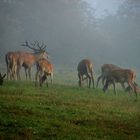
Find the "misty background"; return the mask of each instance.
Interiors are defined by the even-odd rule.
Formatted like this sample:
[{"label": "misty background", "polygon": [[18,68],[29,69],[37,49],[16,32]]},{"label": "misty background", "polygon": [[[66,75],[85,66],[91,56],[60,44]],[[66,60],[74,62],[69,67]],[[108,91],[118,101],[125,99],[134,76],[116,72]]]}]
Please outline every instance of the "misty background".
[{"label": "misty background", "polygon": [[6,69],[5,60],[4,55],[9,51],[32,51],[20,45],[26,41],[33,42],[34,40],[43,41],[47,46],[47,50],[50,56],[50,61],[54,64],[56,72],[58,70],[64,69],[72,71],[76,71],[77,65],[81,59],[88,58],[92,60],[94,64],[96,74],[100,73],[100,68],[102,64],[106,63],[110,63],[118,65],[122,67],[136,69],[137,73],[139,73],[140,67],[140,22],[140,0],[73,0],[0,0],[0,71],[5,71]]}]

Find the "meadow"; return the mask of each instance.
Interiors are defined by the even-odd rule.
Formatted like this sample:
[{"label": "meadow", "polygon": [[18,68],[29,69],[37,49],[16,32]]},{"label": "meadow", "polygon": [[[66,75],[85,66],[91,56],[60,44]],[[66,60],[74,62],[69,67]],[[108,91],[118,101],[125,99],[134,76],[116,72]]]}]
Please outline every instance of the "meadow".
[{"label": "meadow", "polygon": [[101,88],[96,89],[84,87],[80,88],[76,85],[55,83],[46,88],[45,84],[42,88],[34,86],[34,82],[20,81],[21,82],[13,81],[5,81],[4,84],[0,89],[0,140],[140,140],[140,95],[138,95],[137,101],[134,94],[130,95],[126,93],[120,89],[116,97],[111,89],[105,93],[103,93]]}]

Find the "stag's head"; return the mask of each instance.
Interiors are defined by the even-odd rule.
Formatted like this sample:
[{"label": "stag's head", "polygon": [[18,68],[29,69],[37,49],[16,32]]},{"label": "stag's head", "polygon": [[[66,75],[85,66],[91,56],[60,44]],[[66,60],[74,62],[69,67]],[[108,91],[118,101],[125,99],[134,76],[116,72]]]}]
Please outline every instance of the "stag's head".
[{"label": "stag's head", "polygon": [[46,51],[47,45],[45,45],[42,41],[42,44],[41,44],[37,41],[32,42],[34,43],[28,43],[28,41],[24,41],[26,42],[23,44],[21,44],[21,45],[31,49],[31,51],[32,49],[35,54],[40,54],[40,58],[46,58],[44,59],[48,58],[48,52]]},{"label": "stag's head", "polygon": [[42,58],[47,59],[48,57],[48,53],[46,51],[42,51],[41,53],[40,51],[40,60]]},{"label": "stag's head", "polygon": [[5,74],[2,76],[1,72],[0,75],[0,85],[3,85],[4,77],[5,79],[6,74]]}]

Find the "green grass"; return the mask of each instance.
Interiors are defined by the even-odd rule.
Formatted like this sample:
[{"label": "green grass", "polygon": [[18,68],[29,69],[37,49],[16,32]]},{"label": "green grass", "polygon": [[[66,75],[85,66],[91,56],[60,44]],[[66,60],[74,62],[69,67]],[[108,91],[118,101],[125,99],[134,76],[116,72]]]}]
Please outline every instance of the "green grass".
[{"label": "green grass", "polygon": [[140,102],[139,95],[136,102],[134,94],[130,95],[120,90],[116,96],[114,95],[112,90],[110,90],[104,94],[101,89],[89,89],[85,87],[79,88],[78,86],[54,84],[49,86],[48,89],[44,84],[43,88],[35,87],[33,82],[21,82],[5,81],[4,85],[0,89],[0,140],[94,140],[140,140]]}]

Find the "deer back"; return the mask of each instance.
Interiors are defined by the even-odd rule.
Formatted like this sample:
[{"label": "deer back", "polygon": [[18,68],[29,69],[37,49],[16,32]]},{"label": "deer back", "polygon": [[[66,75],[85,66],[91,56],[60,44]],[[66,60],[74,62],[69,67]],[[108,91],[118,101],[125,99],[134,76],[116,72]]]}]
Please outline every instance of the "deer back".
[{"label": "deer back", "polygon": [[44,59],[40,59],[37,63],[37,69],[43,72],[48,73],[48,74],[53,73],[53,67],[52,62],[51,64],[48,60]]},{"label": "deer back", "polygon": [[78,73],[82,75],[89,73],[92,73],[93,71],[93,65],[89,59],[82,59],[84,60],[80,61],[77,67]]},{"label": "deer back", "polygon": [[135,72],[129,69],[116,69],[114,70],[113,70],[109,73],[108,77],[109,79],[113,79],[117,82],[125,82],[134,81],[136,77],[135,73],[133,73]]},{"label": "deer back", "polygon": [[35,64],[39,59],[46,58],[46,55],[44,55],[44,52],[37,53],[33,53],[23,52],[22,53],[21,52],[18,60],[19,65],[20,64],[21,67],[22,65],[25,66],[29,67]]},{"label": "deer back", "polygon": [[101,69],[102,73],[106,74],[105,75],[109,73],[111,71],[115,69],[122,69],[118,66],[113,64],[105,64],[101,66]]}]

